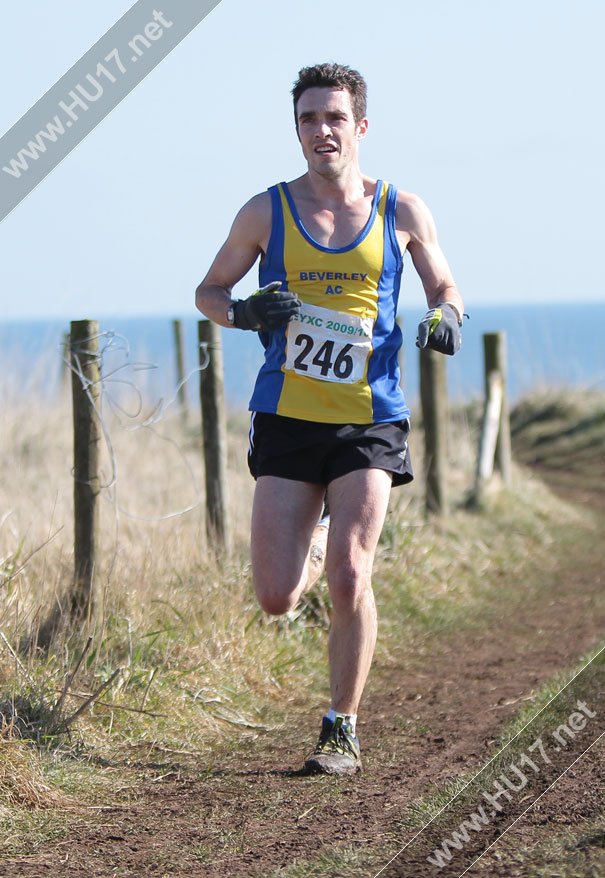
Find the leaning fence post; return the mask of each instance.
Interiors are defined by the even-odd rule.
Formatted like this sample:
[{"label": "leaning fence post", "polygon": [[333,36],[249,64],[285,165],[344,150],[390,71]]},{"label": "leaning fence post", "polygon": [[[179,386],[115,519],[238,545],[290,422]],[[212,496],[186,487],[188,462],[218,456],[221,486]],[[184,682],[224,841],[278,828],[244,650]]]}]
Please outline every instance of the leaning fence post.
[{"label": "leaning fence post", "polygon": [[69,353],[72,372],[73,421],[74,435],[74,586],[71,598],[71,615],[78,618],[93,617],[98,605],[98,597],[96,583],[96,564],[98,532],[98,498],[100,491],[99,460],[99,448],[101,436],[100,424],[95,410],[98,402],[100,373],[98,340],[99,326],[96,321],[81,320],[71,322]]},{"label": "leaning fence post", "polygon": [[200,395],[202,414],[202,429],[204,453],[206,489],[206,530],[210,544],[221,550],[229,551],[231,543],[230,523],[228,518],[227,499],[227,437],[224,401],[223,359],[219,325],[204,319],[198,322],[198,336],[200,347]]},{"label": "leaning fence post", "polygon": [[431,349],[421,349],[420,354],[420,392],[424,430],[425,504],[427,511],[442,514],[447,513],[448,505],[446,471],[447,437],[447,391],[446,364],[444,356]]},{"label": "leaning fence post", "polygon": [[485,487],[493,475],[495,454],[502,408],[503,390],[501,377],[499,372],[493,371],[488,374],[488,390],[486,395],[480,435],[474,493],[474,502],[478,505],[482,503]]},{"label": "leaning fence post", "polygon": [[187,426],[188,414],[187,398],[185,380],[185,374],[184,351],[182,321],[178,319],[172,320],[175,349],[175,359],[177,383],[177,396],[183,428]]},{"label": "leaning fence post", "polygon": [[495,452],[495,467],[500,473],[505,484],[511,484],[511,445],[510,424],[507,395],[506,378],[507,369],[506,354],[506,335],[503,331],[483,334],[484,352],[485,388],[486,399],[489,394],[489,377],[492,372],[499,373],[502,390],[502,399]]}]

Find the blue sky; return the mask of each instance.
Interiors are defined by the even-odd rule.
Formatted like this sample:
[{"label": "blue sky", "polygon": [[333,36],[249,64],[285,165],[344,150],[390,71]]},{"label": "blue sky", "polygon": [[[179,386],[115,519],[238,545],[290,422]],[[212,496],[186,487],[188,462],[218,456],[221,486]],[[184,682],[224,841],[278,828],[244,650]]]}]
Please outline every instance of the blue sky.
[{"label": "blue sky", "polygon": [[[224,0],[0,226],[0,319],[62,317],[72,319],[110,315],[193,315],[193,292],[226,235],[236,210],[252,195],[278,180],[298,176],[305,169],[294,131],[289,90],[300,66],[333,59],[358,67],[368,80],[370,132],[362,147],[362,170],[422,196],[434,213],[443,247],[468,306],[523,302],[603,301],[605,290],[598,266],[603,229],[605,129],[602,100],[605,5],[599,0],[507,0],[441,0],[332,4],[311,0],[297,6],[278,0]],[[0,68],[3,91],[0,131],[8,129],[133,3],[109,0],[93,5],[76,0],[30,0],[27,13],[4,22]],[[408,264],[401,304],[423,310],[422,289]],[[241,297],[255,285],[251,275],[236,290]]]}]

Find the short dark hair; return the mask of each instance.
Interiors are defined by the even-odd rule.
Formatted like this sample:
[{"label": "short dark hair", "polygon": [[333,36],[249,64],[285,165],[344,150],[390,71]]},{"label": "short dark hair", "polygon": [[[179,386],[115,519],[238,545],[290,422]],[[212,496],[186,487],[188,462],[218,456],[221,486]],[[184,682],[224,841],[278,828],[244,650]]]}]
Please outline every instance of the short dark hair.
[{"label": "short dark hair", "polygon": [[313,87],[337,88],[350,92],[354,118],[357,125],[366,116],[367,102],[367,85],[362,75],[357,71],[345,65],[334,63],[323,63],[301,69],[292,90],[295,120],[297,124],[297,104],[300,97],[306,90]]}]

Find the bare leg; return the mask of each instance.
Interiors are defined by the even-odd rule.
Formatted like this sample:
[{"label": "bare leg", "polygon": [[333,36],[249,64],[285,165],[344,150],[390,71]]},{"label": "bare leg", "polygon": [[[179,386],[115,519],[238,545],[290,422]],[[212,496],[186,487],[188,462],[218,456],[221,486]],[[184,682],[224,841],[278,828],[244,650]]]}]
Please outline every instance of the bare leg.
[{"label": "bare leg", "polygon": [[254,584],[259,603],[266,612],[278,615],[289,611],[294,607],[307,584],[309,573],[309,548],[313,531],[321,511],[325,490],[324,486],[264,475],[257,480],[253,506],[251,548]]},{"label": "bare leg", "polygon": [[308,575],[304,591],[310,590],[317,581],[323,572],[325,566],[329,525],[329,522],[315,525],[311,540],[308,564]]},{"label": "bare leg", "polygon": [[333,614],[329,640],[330,681],[332,706],[338,712],[356,714],[369,671],[376,643],[377,621],[371,579],[375,551],[385,518],[391,486],[391,474],[375,468],[350,473],[330,483],[328,491],[331,515],[326,564],[328,583],[333,606]]}]

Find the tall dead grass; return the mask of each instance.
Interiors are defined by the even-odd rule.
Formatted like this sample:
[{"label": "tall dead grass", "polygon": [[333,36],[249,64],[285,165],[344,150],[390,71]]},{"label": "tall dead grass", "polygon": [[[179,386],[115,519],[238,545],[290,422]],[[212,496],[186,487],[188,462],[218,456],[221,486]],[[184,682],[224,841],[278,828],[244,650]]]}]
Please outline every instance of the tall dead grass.
[{"label": "tall dead grass", "polygon": [[[103,611],[95,626],[60,626],[48,653],[37,649],[37,633],[50,613],[65,621],[73,564],[72,447],[70,400],[67,391],[51,406],[37,396],[21,402],[16,396],[4,407],[0,463],[0,635],[0,687],[2,697],[18,701],[22,726],[36,731],[29,736],[50,746],[80,746],[110,756],[121,747],[184,753],[209,752],[218,736],[257,734],[275,722],[276,707],[303,705],[311,688],[326,688],[324,627],[312,614],[275,623],[260,615],[251,588],[248,557],[249,522],[254,484],[245,465],[247,417],[234,414],[230,420],[228,462],[231,521],[236,542],[233,557],[219,563],[207,544],[204,523],[204,484],[201,439],[194,413],[185,432],[177,414],[149,427],[142,426],[148,411],[133,419],[124,419],[119,410],[103,409],[108,441],[104,447],[99,566],[96,573],[103,590]],[[476,414],[472,407],[457,413],[449,449],[453,514],[447,521],[426,522],[422,500],[420,431],[412,432],[412,452],[418,479],[411,487],[394,491],[375,571],[387,594],[382,606],[413,624],[421,615],[427,621],[443,595],[450,593],[463,602],[479,580],[521,561],[530,544],[547,543],[549,522],[572,513],[559,503],[554,507],[545,489],[522,476],[508,499],[493,500],[497,525],[463,509],[465,496],[473,481],[476,442]],[[67,742],[64,735],[77,713],[77,733]],[[519,531],[516,537],[502,530],[502,521]],[[519,516],[519,491],[525,504]],[[59,698],[62,722],[56,723]],[[56,725],[44,723],[50,713]]]},{"label": "tall dead grass", "polygon": [[48,808],[58,808],[65,809],[75,807],[73,798],[50,786],[44,778],[38,754],[23,742],[3,736],[0,740],[0,793],[2,801],[0,805],[0,818],[7,817],[13,808],[35,809]]}]

